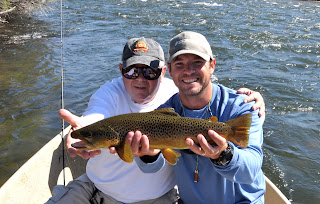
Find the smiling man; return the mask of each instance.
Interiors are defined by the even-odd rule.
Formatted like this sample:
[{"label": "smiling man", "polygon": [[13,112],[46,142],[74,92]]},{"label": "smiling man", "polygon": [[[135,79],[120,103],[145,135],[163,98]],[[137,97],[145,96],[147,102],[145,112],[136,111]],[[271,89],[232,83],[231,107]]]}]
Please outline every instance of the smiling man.
[{"label": "smiling man", "polygon": [[[198,118],[205,119],[216,115],[219,122],[225,122],[243,115],[248,114],[252,114],[252,122],[250,127],[248,147],[243,148],[227,140],[212,130],[208,130],[208,134],[216,144],[210,144],[203,135],[199,134],[196,141],[189,138],[185,139],[189,149],[185,150],[178,150],[181,154],[177,163],[174,167],[180,197],[185,204],[202,203],[216,203],[223,204],[246,203],[264,203],[265,183],[264,176],[261,168],[263,157],[262,147],[263,141],[263,132],[262,128],[264,117],[260,118],[257,110],[252,110],[252,103],[243,103],[245,96],[236,93],[236,91],[228,88],[220,84],[215,84],[211,83],[210,78],[215,69],[215,62],[210,45],[204,36],[195,32],[187,31],[179,34],[171,39],[169,47],[168,66],[170,75],[180,92],[173,96],[163,105],[158,108],[172,108],[183,117]],[[149,145],[147,136],[140,135],[136,132],[133,137],[127,139],[133,143],[133,148],[136,152],[139,146],[145,147],[137,154],[141,155],[148,154],[153,150],[148,149]],[[146,172],[146,165],[149,168],[154,167],[153,171],[162,166],[166,161],[162,158],[155,161],[147,162],[141,159],[139,163],[142,170]]]},{"label": "smiling man", "polygon": [[[151,174],[145,174],[140,170],[135,161],[131,163],[127,163],[121,160],[118,155],[110,153],[108,149],[86,151],[74,148],[70,145],[76,143],[81,146],[81,142],[75,139],[71,138],[69,133],[67,140],[67,148],[71,156],[79,155],[86,159],[90,158],[87,164],[86,173],[66,186],[59,186],[55,187],[55,191],[56,195],[49,200],[48,203],[104,203],[113,204],[126,203],[151,204],[174,203],[178,201],[177,191],[174,187],[175,183],[175,178],[172,166],[168,164],[159,172]],[[92,96],[86,110],[81,118],[72,114],[66,110],[60,110],[59,115],[73,126],[73,129],[77,129],[103,119],[121,114],[152,111],[178,91],[172,80],[164,77],[166,70],[164,55],[162,47],[154,40],[142,37],[140,38],[132,38],[125,44],[122,55],[122,61],[119,65],[120,72],[122,76],[107,82],[98,89]]]},{"label": "smiling man", "polygon": [[213,84],[210,80],[211,75],[214,73],[216,61],[213,56],[210,45],[204,36],[198,33],[189,31],[183,32],[176,36],[170,41],[168,61],[169,72],[180,92],[173,96],[163,107],[172,107],[184,117],[200,118],[204,119],[215,115],[221,123],[251,112],[252,116],[252,121],[249,133],[249,143],[247,148],[242,148],[232,142],[228,141],[212,130],[207,132],[216,145],[210,145],[203,135],[198,135],[197,139],[199,142],[199,146],[191,139],[187,139],[186,142],[189,146],[190,150],[182,151],[182,155],[175,167],[175,173],[181,199],[186,203],[221,203],[225,204],[242,203],[264,203],[265,182],[261,167],[263,158],[262,148],[263,140],[263,131],[262,129],[263,119],[259,118],[258,112],[251,109],[252,104],[247,104],[243,103],[244,96],[238,94],[233,90],[219,84]]}]

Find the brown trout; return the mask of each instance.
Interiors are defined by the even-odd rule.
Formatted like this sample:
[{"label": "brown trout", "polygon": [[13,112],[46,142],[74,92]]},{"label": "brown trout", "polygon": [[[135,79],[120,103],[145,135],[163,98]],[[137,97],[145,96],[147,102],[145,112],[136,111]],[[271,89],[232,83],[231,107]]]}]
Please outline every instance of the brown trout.
[{"label": "brown trout", "polygon": [[207,140],[212,145],[216,145],[208,134],[208,130],[213,130],[226,139],[244,148],[248,145],[249,131],[251,124],[251,114],[247,114],[225,122],[217,122],[216,116],[206,119],[200,119],[181,117],[171,108],[165,108],[145,113],[133,113],[120,115],[104,119],[95,123],[75,131],[71,133],[72,138],[80,139],[86,143],[87,147],[76,147],[88,150],[106,148],[113,146],[115,147],[120,158],[126,162],[133,162],[133,157],[130,145],[125,139],[127,132],[139,130],[142,134],[147,135],[150,143],[150,148],[156,149],[160,149],[165,159],[171,164],[176,164],[180,154],[172,149],[187,149],[188,147],[185,142],[186,138],[192,138],[198,145],[197,134],[203,134]]}]

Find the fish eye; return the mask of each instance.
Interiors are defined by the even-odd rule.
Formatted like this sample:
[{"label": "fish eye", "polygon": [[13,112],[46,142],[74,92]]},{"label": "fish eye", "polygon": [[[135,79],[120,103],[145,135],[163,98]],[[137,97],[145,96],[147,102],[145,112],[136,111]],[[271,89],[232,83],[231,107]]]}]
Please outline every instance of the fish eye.
[{"label": "fish eye", "polygon": [[92,138],[93,135],[92,135],[91,131],[84,131],[80,133],[85,137],[90,138]]}]

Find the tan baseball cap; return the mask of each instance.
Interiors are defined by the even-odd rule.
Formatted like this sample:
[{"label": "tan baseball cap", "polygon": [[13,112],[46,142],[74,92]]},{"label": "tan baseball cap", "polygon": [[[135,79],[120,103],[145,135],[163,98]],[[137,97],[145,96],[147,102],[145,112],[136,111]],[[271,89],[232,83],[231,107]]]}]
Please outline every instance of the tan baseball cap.
[{"label": "tan baseball cap", "polygon": [[172,38],[169,45],[168,62],[169,63],[176,57],[182,54],[194,54],[199,56],[207,61],[209,61],[211,57],[213,60],[213,56],[212,52],[211,47],[207,40],[202,34],[190,31],[185,31],[181,33]]}]

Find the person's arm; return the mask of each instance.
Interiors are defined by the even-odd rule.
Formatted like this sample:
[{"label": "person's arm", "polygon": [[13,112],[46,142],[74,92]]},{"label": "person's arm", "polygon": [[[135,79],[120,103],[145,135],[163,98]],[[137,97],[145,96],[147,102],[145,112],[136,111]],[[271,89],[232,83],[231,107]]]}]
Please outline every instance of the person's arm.
[{"label": "person's arm", "polygon": [[[237,146],[230,142],[227,142],[227,140],[212,130],[208,130],[208,134],[217,145],[218,146],[211,146],[207,141],[203,135],[198,135],[197,139],[198,139],[200,146],[196,145],[192,139],[187,139],[186,142],[191,150],[196,154],[210,158],[213,164],[207,168],[211,168],[226,178],[234,182],[240,183],[244,183],[248,184],[252,183],[261,169],[262,163],[263,155],[261,147],[263,142],[263,135],[261,119],[260,119],[256,110],[251,114],[253,115],[249,138],[249,145],[245,148],[241,148]],[[220,158],[221,153],[227,149],[228,150],[226,154],[223,155],[227,158]],[[225,160],[226,162],[217,163],[219,158],[223,161]]]},{"label": "person's arm", "polygon": [[65,109],[60,109],[59,112],[58,111],[60,117],[67,122],[72,126],[72,128],[68,134],[66,138],[66,144],[67,150],[69,153],[71,157],[75,157],[77,155],[81,156],[82,158],[87,159],[92,158],[101,153],[101,150],[82,150],[72,147],[71,144],[75,144],[77,146],[82,147],[80,146],[85,146],[85,143],[81,142],[82,141],[78,139],[74,139],[71,137],[71,133],[74,129],[75,130],[82,128],[83,126],[81,123],[81,118],[73,114],[67,110]]},{"label": "person's arm", "polygon": [[[107,82],[99,88],[91,97],[86,110],[83,114],[83,117],[79,117],[75,115],[64,109],[61,109],[59,112],[60,117],[68,122],[73,127],[71,131],[76,130],[105,118],[113,116],[113,110],[115,110],[115,97],[119,94],[117,90],[115,85],[111,82]],[[82,150],[72,147],[71,144],[79,146],[85,146],[84,143],[77,139],[73,139],[70,135],[71,133],[70,131],[66,138],[66,146],[69,153],[72,158],[78,155],[85,159],[93,158],[102,152],[99,150]]]},{"label": "person's arm", "polygon": [[234,151],[233,150],[233,155],[232,159],[228,165],[224,166],[215,165],[216,170],[222,175],[228,179],[235,182],[240,183],[244,183],[249,184],[253,182],[257,177],[258,173],[260,173],[262,165],[263,159],[262,145],[263,143],[263,132],[261,118],[260,119],[256,111],[254,111],[252,117],[252,121],[249,134],[249,143],[247,148],[241,148],[237,146],[232,143]]}]

